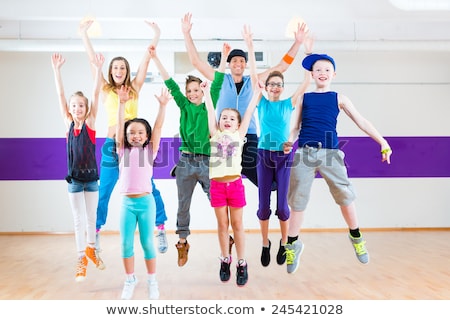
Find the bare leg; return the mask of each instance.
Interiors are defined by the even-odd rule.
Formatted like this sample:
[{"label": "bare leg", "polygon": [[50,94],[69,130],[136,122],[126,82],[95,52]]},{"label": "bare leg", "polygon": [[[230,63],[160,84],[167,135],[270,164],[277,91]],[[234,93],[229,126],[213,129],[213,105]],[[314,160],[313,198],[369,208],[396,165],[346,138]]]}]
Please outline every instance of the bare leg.
[{"label": "bare leg", "polygon": [[153,259],[145,259],[145,262],[148,275],[149,274],[155,274],[156,272],[156,258],[151,258]]},{"label": "bare leg", "polygon": [[126,274],[133,274],[134,272],[134,256],[133,256],[129,258],[123,258],[123,262]]},{"label": "bare leg", "polygon": [[259,220],[260,224],[260,228],[261,232],[263,246],[269,246],[268,232],[269,226],[269,219],[265,220]]},{"label": "bare leg", "polygon": [[245,234],[242,217],[243,217],[243,208],[230,208],[230,214],[231,224],[233,231],[238,261],[241,259],[245,259]]},{"label": "bare leg", "polygon": [[291,211],[290,216],[288,230],[288,236],[293,237],[298,236],[304,220],[304,211]]},{"label": "bare leg", "polygon": [[345,221],[350,229],[356,229],[359,227],[358,218],[357,220],[356,210],[354,202],[347,206],[340,206],[341,212]]},{"label": "bare leg", "polygon": [[279,221],[281,233],[281,242],[283,245],[286,244],[287,240],[288,232],[289,220],[284,221],[280,220]]},{"label": "bare leg", "polygon": [[228,208],[225,206],[222,207],[214,208],[217,220],[218,232],[218,237],[221,254],[221,257],[225,257],[224,258],[229,256],[229,227]]}]

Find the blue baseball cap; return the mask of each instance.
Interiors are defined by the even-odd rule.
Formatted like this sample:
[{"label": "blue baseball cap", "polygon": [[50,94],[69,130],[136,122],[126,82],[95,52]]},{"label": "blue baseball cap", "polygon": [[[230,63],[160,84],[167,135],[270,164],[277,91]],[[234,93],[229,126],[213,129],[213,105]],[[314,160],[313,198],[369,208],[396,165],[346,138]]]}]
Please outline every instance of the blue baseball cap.
[{"label": "blue baseball cap", "polygon": [[330,56],[326,54],[312,54],[305,57],[302,62],[302,66],[307,70],[312,71],[312,68],[315,62],[316,62],[319,60],[327,60],[331,62],[335,70],[336,68],[336,67],[334,59]]}]

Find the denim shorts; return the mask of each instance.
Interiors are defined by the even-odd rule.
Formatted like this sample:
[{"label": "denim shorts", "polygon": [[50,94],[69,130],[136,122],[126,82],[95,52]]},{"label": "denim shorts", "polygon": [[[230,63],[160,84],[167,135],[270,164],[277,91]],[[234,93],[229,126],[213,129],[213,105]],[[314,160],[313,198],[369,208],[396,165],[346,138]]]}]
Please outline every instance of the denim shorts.
[{"label": "denim shorts", "polygon": [[71,183],[68,183],[68,192],[71,193],[84,192],[82,191],[91,192],[95,192],[99,190],[99,188],[98,181],[95,181],[83,182],[72,178]]}]

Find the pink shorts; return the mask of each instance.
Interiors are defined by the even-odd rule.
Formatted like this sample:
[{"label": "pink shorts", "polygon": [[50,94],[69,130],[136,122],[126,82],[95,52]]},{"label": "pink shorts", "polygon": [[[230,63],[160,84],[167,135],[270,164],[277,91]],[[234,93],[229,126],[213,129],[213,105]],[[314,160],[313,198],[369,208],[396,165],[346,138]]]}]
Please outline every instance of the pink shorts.
[{"label": "pink shorts", "polygon": [[227,206],[235,208],[240,208],[246,206],[245,194],[245,190],[244,186],[242,182],[242,177],[232,182],[218,182],[214,180],[211,180],[210,185],[210,199],[212,207],[220,207]]}]

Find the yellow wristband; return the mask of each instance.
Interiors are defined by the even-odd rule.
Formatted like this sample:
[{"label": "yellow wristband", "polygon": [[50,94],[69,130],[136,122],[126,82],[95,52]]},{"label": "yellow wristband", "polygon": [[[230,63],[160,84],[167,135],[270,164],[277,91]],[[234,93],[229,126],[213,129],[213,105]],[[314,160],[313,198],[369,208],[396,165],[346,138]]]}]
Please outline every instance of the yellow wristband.
[{"label": "yellow wristband", "polygon": [[387,149],[383,149],[381,152],[382,154],[386,154],[390,152],[392,150],[388,148]]},{"label": "yellow wristband", "polygon": [[286,53],[283,57],[283,61],[284,61],[288,64],[292,64],[292,63],[294,59],[293,57]]}]

